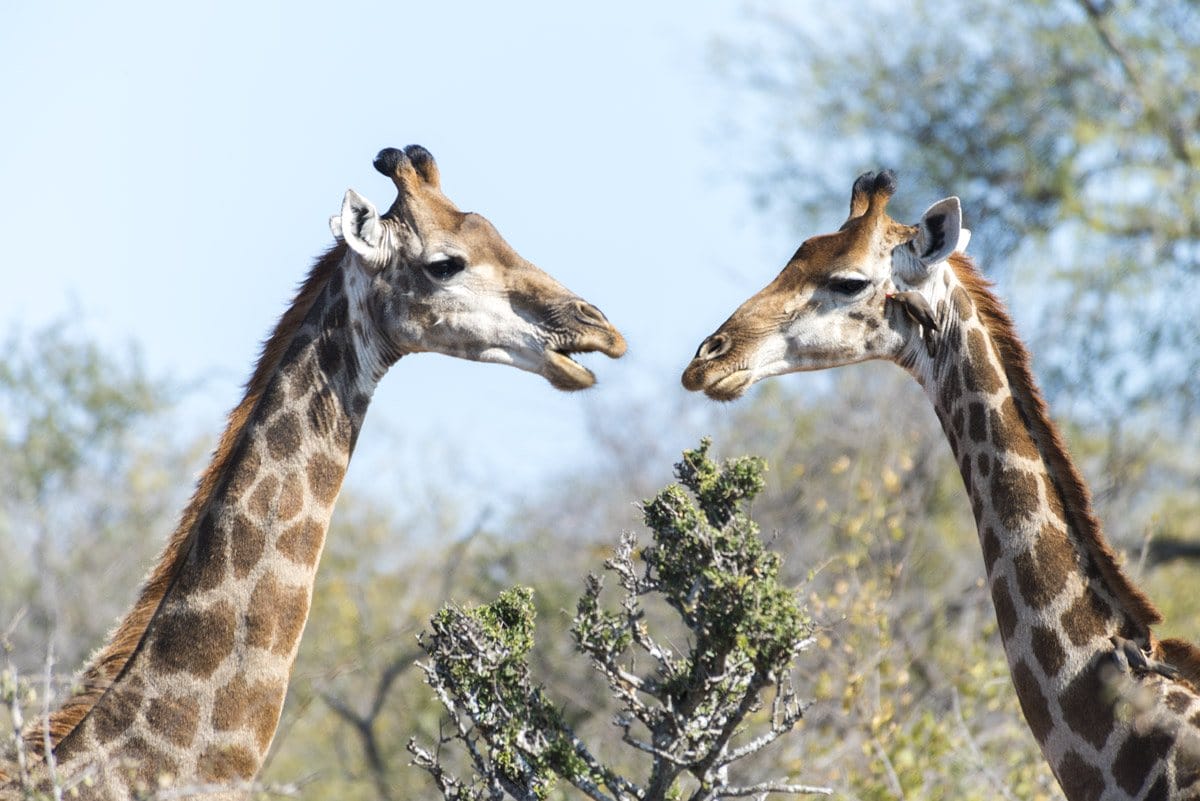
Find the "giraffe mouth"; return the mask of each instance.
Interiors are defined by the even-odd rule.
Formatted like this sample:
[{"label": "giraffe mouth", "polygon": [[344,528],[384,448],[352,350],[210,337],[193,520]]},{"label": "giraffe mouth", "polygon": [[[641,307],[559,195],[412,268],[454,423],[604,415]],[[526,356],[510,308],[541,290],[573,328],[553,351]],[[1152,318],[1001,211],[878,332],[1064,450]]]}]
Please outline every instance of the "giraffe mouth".
[{"label": "giraffe mouth", "polygon": [[580,352],[550,349],[545,352],[546,362],[543,374],[552,385],[560,390],[571,391],[589,388],[597,382],[594,373],[573,359],[571,354]]},{"label": "giraffe mouth", "polygon": [[754,382],[755,378],[753,371],[749,369],[739,369],[728,373],[712,381],[703,387],[703,391],[710,399],[720,401],[730,401],[735,400],[743,396]]},{"label": "giraffe mouth", "polygon": [[599,352],[613,359],[621,357],[626,351],[626,344],[623,337],[614,329],[610,329],[604,337],[590,337],[583,341],[546,348],[544,352],[545,359],[542,373],[553,386],[563,391],[572,391],[590,388],[597,382],[593,372],[578,362],[573,357],[583,353]]},{"label": "giraffe mouth", "polygon": [[682,385],[689,391],[701,391],[711,399],[719,401],[731,401],[742,397],[756,380],[755,371],[749,368],[720,363],[720,358],[705,358],[698,356],[688,364],[681,378]]}]

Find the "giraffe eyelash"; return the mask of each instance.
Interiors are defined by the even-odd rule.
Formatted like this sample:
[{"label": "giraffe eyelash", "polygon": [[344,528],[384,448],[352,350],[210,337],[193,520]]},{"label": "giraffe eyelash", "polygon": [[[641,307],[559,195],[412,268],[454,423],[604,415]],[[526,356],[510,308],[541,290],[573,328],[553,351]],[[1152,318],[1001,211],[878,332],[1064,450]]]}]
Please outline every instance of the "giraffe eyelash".
[{"label": "giraffe eyelash", "polygon": [[867,288],[872,283],[864,278],[845,276],[827,278],[826,285],[827,288],[836,293],[847,297],[851,297],[859,294]]}]

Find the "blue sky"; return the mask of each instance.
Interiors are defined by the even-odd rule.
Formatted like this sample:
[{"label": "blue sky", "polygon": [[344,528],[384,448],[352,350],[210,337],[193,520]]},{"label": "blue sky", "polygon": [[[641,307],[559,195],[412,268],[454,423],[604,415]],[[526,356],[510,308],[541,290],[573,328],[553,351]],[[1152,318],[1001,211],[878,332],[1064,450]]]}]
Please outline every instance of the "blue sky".
[{"label": "blue sky", "polygon": [[426,484],[449,486],[470,505],[498,504],[571,468],[587,448],[587,416],[635,397],[672,420],[673,450],[692,445],[705,432],[686,423],[711,402],[680,389],[678,375],[700,341],[741,300],[772,277],[795,244],[777,236],[750,209],[738,144],[718,133],[738,111],[737,92],[710,65],[712,41],[745,29],[742,3],[621,1],[590,5],[552,3],[9,3],[0,26],[0,99],[7,122],[0,158],[0,232],[7,247],[0,319],[8,330],[63,320],[115,351],[135,343],[150,370],[193,386],[181,410],[189,433],[215,435],[251,368],[260,343],[316,255],[331,243],[326,221],[351,186],[386,208],[394,190],[370,165],[381,147],[425,144],[440,162],[445,191],[460,207],[485,213],[517,250],[599,307],[627,334],[630,354],[619,362],[587,357],[601,384],[587,394],[559,394],[538,376],[426,354],[403,359],[380,384],[348,482],[395,486],[398,503]]}]

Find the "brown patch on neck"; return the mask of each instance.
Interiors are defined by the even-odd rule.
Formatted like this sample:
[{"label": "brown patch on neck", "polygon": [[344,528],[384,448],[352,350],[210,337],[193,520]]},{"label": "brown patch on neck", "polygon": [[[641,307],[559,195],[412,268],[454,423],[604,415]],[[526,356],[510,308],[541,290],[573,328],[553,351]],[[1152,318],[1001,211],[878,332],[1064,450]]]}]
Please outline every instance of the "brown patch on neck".
[{"label": "brown patch on neck", "polygon": [[241,402],[230,412],[227,425],[209,465],[200,478],[193,496],[155,566],[144,583],[134,606],[109,637],[107,644],[93,656],[78,678],[77,685],[80,689],[45,719],[32,720],[23,734],[28,749],[39,756],[44,754],[44,732],[48,729],[51,748],[56,748],[62,740],[78,727],[117,679],[140,648],[148,626],[155,616],[165,595],[175,583],[187,558],[200,520],[213,498],[225,486],[243,433],[297,331],[346,253],[346,243],[338,242],[319,258],[266,342]]},{"label": "brown patch on neck", "polygon": [[1148,641],[1150,626],[1161,621],[1163,617],[1149,598],[1124,572],[1113,550],[1104,537],[1100,523],[1093,512],[1089,490],[1068,452],[1032,374],[1029,356],[1002,304],[991,291],[991,285],[975,268],[969,257],[956,252],[949,259],[951,267],[966,290],[991,339],[1008,380],[1017,409],[1045,464],[1051,480],[1052,490],[1059,495],[1068,527],[1100,572],[1101,579],[1123,610],[1140,629],[1139,634]]}]

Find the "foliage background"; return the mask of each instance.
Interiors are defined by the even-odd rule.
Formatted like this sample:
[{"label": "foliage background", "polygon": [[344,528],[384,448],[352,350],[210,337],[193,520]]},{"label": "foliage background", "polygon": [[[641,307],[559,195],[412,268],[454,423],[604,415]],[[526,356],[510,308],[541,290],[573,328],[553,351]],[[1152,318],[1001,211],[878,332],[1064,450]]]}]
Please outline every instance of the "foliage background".
[{"label": "foliage background", "polygon": [[[772,467],[752,514],[785,556],[787,579],[806,597],[820,643],[799,661],[796,690],[816,702],[799,732],[770,751],[771,769],[856,799],[978,798],[1048,799],[1061,797],[1017,710],[984,586],[977,542],[960,481],[927,403],[910,380],[886,364],[777,379],[734,406],[718,407],[632,389],[584,406],[581,457],[511,491],[502,505],[481,508],[463,483],[437,479],[390,492],[351,486],[339,501],[300,658],[265,779],[305,779],[308,798],[398,799],[430,792],[403,749],[411,733],[432,740],[440,727],[437,709],[413,666],[416,633],[441,602],[480,603],[516,582],[537,587],[539,634],[534,669],[586,737],[611,735],[604,699],[583,693],[588,667],[570,656],[568,609],[622,530],[639,526],[635,503],[668,482],[680,437],[711,432],[721,455],[761,454]],[[1161,633],[1200,640],[1200,605],[1194,591],[1200,542],[1200,443],[1196,390],[1200,366],[1200,228],[1195,193],[1200,145],[1200,11],[1194,2],[1059,0],[917,3],[903,9],[861,0],[821,17],[809,3],[751,3],[738,30],[710,41],[705,75],[729,100],[712,122],[725,173],[746,187],[764,239],[806,237],[839,224],[853,175],[888,165],[901,173],[894,214],[913,219],[931,200],[952,193],[962,196],[976,258],[998,283],[1035,355],[1035,369],[1093,490],[1108,533],[1167,616]],[[0,359],[0,626],[22,675],[39,675],[51,653],[55,672],[65,679],[123,611],[176,515],[217,431],[190,435],[189,377],[147,371],[137,351],[97,345],[85,330],[63,324],[12,333]],[[705,307],[727,311],[774,275],[779,262],[734,265],[741,288]],[[372,433],[383,451],[411,435],[393,426]],[[693,346],[721,320],[694,320]],[[446,457],[442,470],[471,463],[470,450]],[[685,282],[687,265],[655,264]]]}]

